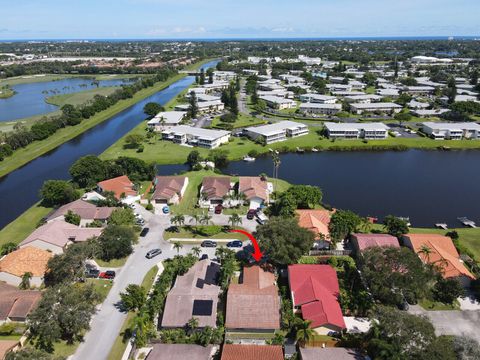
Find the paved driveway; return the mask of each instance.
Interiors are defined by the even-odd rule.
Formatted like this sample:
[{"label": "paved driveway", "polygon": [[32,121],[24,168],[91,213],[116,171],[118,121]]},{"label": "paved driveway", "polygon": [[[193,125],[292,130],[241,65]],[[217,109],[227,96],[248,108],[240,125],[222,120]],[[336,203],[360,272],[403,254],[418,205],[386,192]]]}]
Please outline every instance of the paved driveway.
[{"label": "paved driveway", "polygon": [[470,310],[466,311],[427,311],[417,305],[415,306],[411,305],[409,312],[418,315],[423,315],[430,319],[435,329],[437,335],[461,335],[472,338],[480,343],[480,332],[478,331],[480,322],[480,311],[474,311]]}]

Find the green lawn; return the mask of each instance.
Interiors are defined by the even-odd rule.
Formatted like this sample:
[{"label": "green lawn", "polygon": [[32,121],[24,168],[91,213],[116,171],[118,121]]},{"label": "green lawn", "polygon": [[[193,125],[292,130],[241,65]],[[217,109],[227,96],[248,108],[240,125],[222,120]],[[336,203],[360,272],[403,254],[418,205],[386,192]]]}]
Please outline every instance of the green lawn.
[{"label": "green lawn", "polygon": [[117,268],[122,267],[125,263],[127,261],[128,257],[126,257],[124,258],[119,259],[115,259],[108,261],[104,261],[100,259],[95,259],[95,261],[100,267],[111,268]]},{"label": "green lawn", "polygon": [[196,171],[185,174],[189,178],[189,182],[186,190],[182,200],[179,205],[173,205],[171,208],[171,213],[176,214],[192,215],[195,213],[200,213],[204,210],[200,209],[194,207],[198,202],[199,191],[202,181],[205,176],[219,176],[212,171],[203,170],[201,171]]},{"label": "green lawn", "polygon": [[460,306],[459,302],[455,300],[453,304],[446,304],[439,302],[427,299],[423,299],[419,301],[419,305],[424,309],[430,311],[451,310],[460,310]]},{"label": "green lawn", "polygon": [[169,241],[168,240],[173,238],[184,239],[195,239],[199,241],[203,239],[237,239],[243,241],[248,240],[248,237],[242,234],[229,232],[222,232],[218,234],[208,237],[195,234],[187,229],[182,227],[179,232],[169,232],[165,231],[163,236],[165,240]]},{"label": "green lawn", "polygon": [[14,91],[8,87],[4,86],[6,87],[0,87],[0,99],[4,99],[9,98],[15,95],[15,91]]},{"label": "green lawn", "polygon": [[6,79],[0,80],[0,87],[6,85],[10,85],[10,86],[22,84],[42,82],[47,82],[60,80],[72,78],[83,78],[99,80],[125,79],[130,78],[136,78],[144,76],[150,76],[147,74],[114,74],[92,75],[65,74],[41,74],[39,75],[28,75],[13,77]]},{"label": "green lawn", "polygon": [[101,297],[100,303],[101,302],[103,302],[106,298],[113,284],[113,282],[109,280],[101,279],[96,279],[88,278],[90,279],[86,279],[86,283],[89,284],[93,284],[95,289],[97,292]]},{"label": "green lawn", "polygon": [[[237,120],[233,124],[233,128],[239,128],[251,126],[261,125],[266,123],[266,121],[254,117],[243,113],[240,113],[237,118]],[[221,124],[230,124],[221,122],[220,117],[215,117],[210,126],[214,128],[217,127]]]},{"label": "green lawn", "polygon": [[99,87],[99,88],[82,91],[73,93],[58,95],[50,96],[45,99],[46,102],[60,107],[66,104],[76,105],[80,105],[85,103],[93,99],[97,95],[108,96],[118,89],[118,87]]},{"label": "green lawn", "polygon": [[[65,142],[74,138],[89,129],[112,117],[118,113],[128,108],[138,102],[154,94],[186,76],[185,74],[178,74],[164,82],[158,83],[152,87],[144,89],[138,92],[130,99],[122,100],[106,110],[99,113],[75,126],[71,126],[58,130],[55,134],[44,140],[31,143],[26,147],[16,151],[12,156],[8,157],[0,163],[0,177],[1,177],[18,168],[36,158],[57,147]],[[192,66],[199,66],[205,62],[205,60]]]},{"label": "green lawn", "polygon": [[[124,339],[124,335],[125,331],[133,325],[133,321],[135,314],[131,312],[129,312],[122,326],[111,350],[108,357],[108,360],[119,360],[122,356],[126,349],[127,343]],[[141,284],[145,289],[150,290],[153,285],[154,280],[156,275],[158,271],[158,267],[154,266],[145,276]]]},{"label": "green lawn", "polygon": [[46,208],[41,206],[37,203],[31,207],[9,224],[4,227],[0,232],[0,246],[8,242],[20,243],[22,241],[35,229],[40,220],[49,214],[52,210],[52,208]]}]

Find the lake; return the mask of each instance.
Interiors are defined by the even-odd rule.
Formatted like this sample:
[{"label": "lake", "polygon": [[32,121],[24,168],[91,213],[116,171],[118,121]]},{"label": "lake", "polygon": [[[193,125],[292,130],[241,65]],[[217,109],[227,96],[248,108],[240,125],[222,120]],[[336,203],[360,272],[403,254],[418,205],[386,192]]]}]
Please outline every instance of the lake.
[{"label": "lake", "polygon": [[[21,84],[12,86],[12,89],[18,92],[13,96],[6,99],[0,99],[0,122],[10,121],[37,115],[47,114],[58,109],[56,105],[49,104],[45,102],[45,98],[56,95],[66,94],[83,91],[96,88],[97,86],[93,83],[94,79],[88,78],[69,78],[65,79],[52,81]],[[106,87],[119,86],[135,80],[133,79],[113,79],[109,80],[102,80],[97,83],[99,87]]]},{"label": "lake", "polygon": [[[79,136],[63,144],[45,155],[39,157],[22,167],[1,178],[0,179],[0,229],[13,220],[39,200],[39,190],[46,179],[70,179],[68,169],[78,158],[90,154],[100,154],[145,119],[143,108],[146,103],[151,102],[167,103],[192,84],[195,79],[191,75],[176,82],[165,89],[139,102],[108,120],[85,132]],[[201,66],[206,69],[215,66],[218,61],[213,61]]]},{"label": "lake", "polygon": [[[457,217],[466,216],[480,225],[480,151],[453,151],[449,152],[411,150],[402,152],[327,152],[303,154],[281,154],[281,164],[279,170],[279,177],[294,184],[307,184],[319,186],[323,190],[325,203],[337,208],[350,209],[364,216],[373,216],[381,218],[390,214],[397,216],[409,217],[413,226],[424,227],[433,227],[435,223],[446,222],[451,227],[461,227]],[[227,174],[254,176],[263,173],[272,176],[273,168],[271,157],[261,157],[252,163],[240,161],[231,163],[223,171]],[[183,165],[167,165],[158,167],[160,175],[178,173],[187,168]]]}]

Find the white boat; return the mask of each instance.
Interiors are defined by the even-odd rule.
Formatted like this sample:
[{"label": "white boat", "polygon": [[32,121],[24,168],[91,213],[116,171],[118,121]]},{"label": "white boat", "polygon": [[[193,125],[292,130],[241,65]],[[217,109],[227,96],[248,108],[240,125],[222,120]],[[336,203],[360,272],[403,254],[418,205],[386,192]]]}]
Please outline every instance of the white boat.
[{"label": "white boat", "polygon": [[254,157],[244,156],[243,159],[243,161],[250,162],[252,162],[256,160]]},{"label": "white boat", "polygon": [[313,152],[317,152],[320,151],[316,148],[312,148],[311,152],[312,151]]}]

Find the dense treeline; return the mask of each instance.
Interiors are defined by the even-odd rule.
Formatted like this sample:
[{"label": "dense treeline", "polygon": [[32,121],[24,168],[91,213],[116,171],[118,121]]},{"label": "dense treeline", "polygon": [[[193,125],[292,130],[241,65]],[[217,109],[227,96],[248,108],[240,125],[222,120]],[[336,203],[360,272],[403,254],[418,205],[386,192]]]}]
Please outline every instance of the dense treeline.
[{"label": "dense treeline", "polygon": [[22,148],[35,141],[46,139],[60,129],[69,126],[74,126],[102,111],[107,109],[121,100],[132,98],[135,93],[141,90],[152,86],[157,82],[165,81],[171,76],[175,74],[174,70],[168,68],[159,72],[154,76],[142,79],[130,85],[124,85],[109,96],[96,95],[93,100],[86,104],[79,106],[74,106],[69,104],[65,105],[61,108],[62,114],[58,116],[49,118],[45,117],[33,125],[30,129],[19,124],[14,127],[14,131],[4,134],[0,141],[0,161],[9,156],[17,149]]}]

